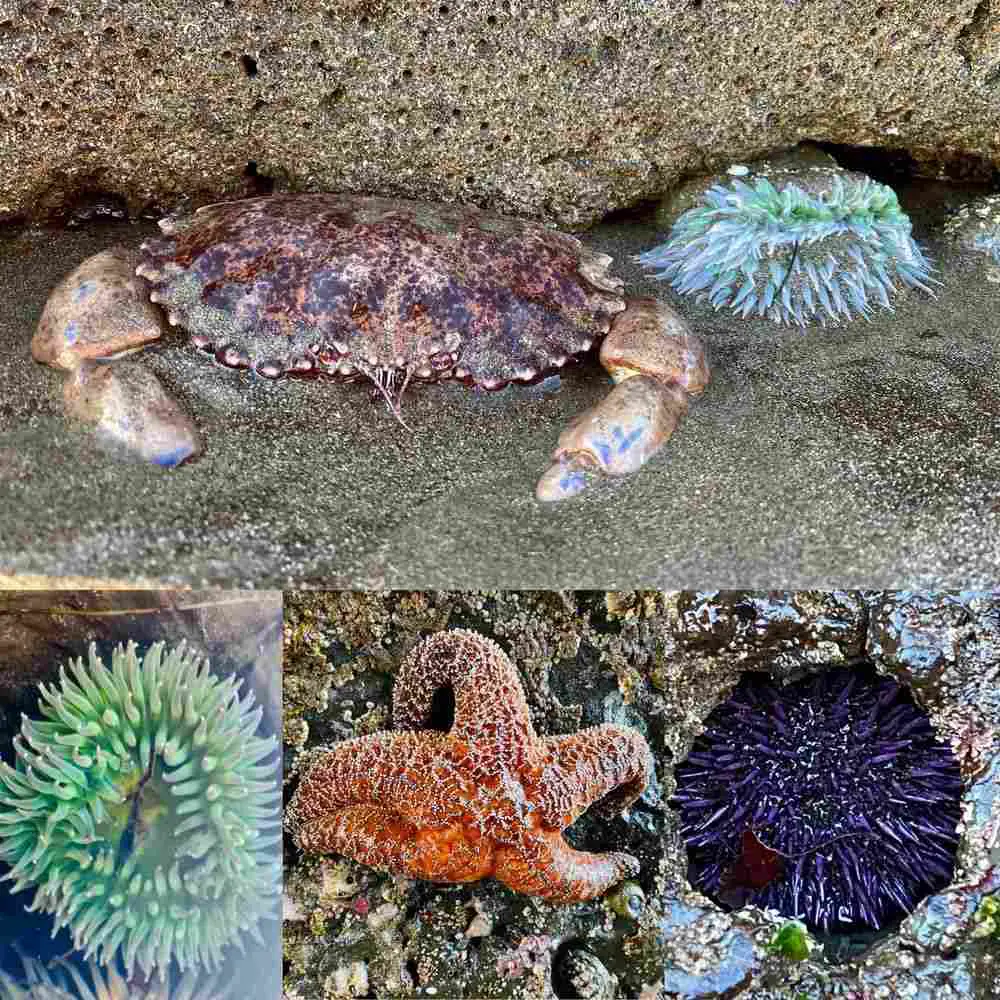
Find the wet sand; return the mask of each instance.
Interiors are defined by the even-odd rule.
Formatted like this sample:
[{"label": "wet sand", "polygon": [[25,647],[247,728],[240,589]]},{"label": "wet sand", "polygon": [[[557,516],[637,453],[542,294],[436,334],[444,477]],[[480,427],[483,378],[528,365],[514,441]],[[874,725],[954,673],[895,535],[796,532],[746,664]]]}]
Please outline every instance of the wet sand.
[{"label": "wet sand", "polygon": [[897,310],[837,329],[790,329],[714,313],[643,277],[628,257],[663,238],[648,219],[608,222],[584,239],[616,257],[630,295],[658,294],[679,308],[708,343],[714,380],[667,447],[640,473],[558,505],[540,505],[532,494],[562,426],[607,391],[607,378],[592,359],[567,371],[555,393],[541,387],[488,395],[438,385],[409,394],[405,430],[359,385],[264,380],[218,368],[186,345],[180,332],[142,356],[192,411],[208,443],[201,460],[172,471],[113,460],[64,419],[60,399],[62,376],[31,361],[28,345],[49,289],[81,259],[116,242],[137,243],[154,228],[148,224],[5,234],[0,247],[0,575],[69,576],[196,586],[471,587],[844,587],[967,587],[995,583],[1000,560],[1000,286],[987,283],[980,259],[959,257],[927,236],[926,223],[941,216],[941,191],[933,189],[934,204],[913,204],[918,234],[937,263],[943,284],[936,299],[915,291],[897,299]]}]

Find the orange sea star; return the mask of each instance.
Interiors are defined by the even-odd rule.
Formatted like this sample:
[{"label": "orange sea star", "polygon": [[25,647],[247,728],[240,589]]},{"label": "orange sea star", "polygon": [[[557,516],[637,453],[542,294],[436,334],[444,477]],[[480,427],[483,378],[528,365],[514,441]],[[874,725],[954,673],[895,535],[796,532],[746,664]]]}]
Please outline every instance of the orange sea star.
[{"label": "orange sea star", "polygon": [[637,731],[617,725],[601,725],[567,736],[540,737],[534,732],[521,683],[514,666],[497,644],[469,630],[450,630],[430,636],[413,649],[401,667],[394,689],[393,711],[396,730],[420,730],[429,724],[435,691],[449,685],[455,696],[454,723],[448,734],[432,730],[377,733],[311,752],[303,767],[301,782],[287,809],[288,825],[300,847],[308,851],[341,853],[373,867],[440,882],[471,882],[491,875],[518,891],[563,903],[596,898],[621,879],[639,873],[638,861],[626,852],[594,854],[574,850],[563,841],[562,832],[594,802],[620,811],[642,794],[653,765],[649,747]]}]

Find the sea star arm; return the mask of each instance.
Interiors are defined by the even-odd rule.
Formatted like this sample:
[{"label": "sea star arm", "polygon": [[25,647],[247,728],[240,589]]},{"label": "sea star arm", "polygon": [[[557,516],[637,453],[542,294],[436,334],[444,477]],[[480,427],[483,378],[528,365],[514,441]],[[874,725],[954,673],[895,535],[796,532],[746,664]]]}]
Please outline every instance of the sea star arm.
[{"label": "sea star arm", "polygon": [[602,725],[569,735],[545,738],[542,742],[547,761],[541,777],[538,794],[542,825],[551,828],[562,829],[569,825],[594,803],[600,801],[602,810],[612,812],[627,808],[645,789],[648,777],[653,771],[652,757],[644,738],[634,729],[615,725]]},{"label": "sea star arm", "polygon": [[302,763],[299,785],[286,811],[287,826],[301,844],[301,831],[310,821],[332,816],[343,808],[356,805],[382,805],[409,822],[441,826],[454,822],[459,814],[458,802],[464,789],[460,787],[461,777],[441,755],[446,738],[442,733],[383,733],[370,735],[311,752]]},{"label": "sea star arm", "polygon": [[474,882],[492,873],[493,850],[488,840],[469,836],[469,832],[460,822],[440,828],[420,828],[385,806],[366,804],[345,807],[305,822],[298,830],[297,837],[301,847],[310,851],[340,853],[377,869],[398,872],[414,877],[447,882]]},{"label": "sea star arm", "polygon": [[455,629],[434,634],[413,649],[402,665],[393,691],[393,719],[396,730],[425,729],[430,723],[433,696],[438,689],[450,685],[455,695],[455,716],[450,735],[475,747],[486,748],[499,759],[524,762],[531,758],[536,738],[518,672],[504,652],[495,642],[469,630]]},{"label": "sea star arm", "polygon": [[557,903],[567,903],[597,898],[622,879],[639,874],[639,864],[635,858],[624,852],[596,854],[578,851],[569,847],[557,831],[540,831],[526,835],[518,845],[497,848],[495,876],[516,891],[539,896]]}]

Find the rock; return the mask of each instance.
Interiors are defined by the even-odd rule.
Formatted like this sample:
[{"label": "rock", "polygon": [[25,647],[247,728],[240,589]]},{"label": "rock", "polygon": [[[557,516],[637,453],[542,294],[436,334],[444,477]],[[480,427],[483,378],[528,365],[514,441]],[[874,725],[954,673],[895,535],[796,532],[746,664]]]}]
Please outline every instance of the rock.
[{"label": "rock", "polygon": [[750,980],[758,965],[753,940],[743,929],[731,925],[729,919],[717,910],[692,906],[680,900],[672,900],[667,902],[667,912],[659,922],[656,938],[663,964],[662,987],[667,994],[688,1000],[729,995]]},{"label": "rock", "polygon": [[168,394],[157,377],[139,362],[126,360],[110,364],[85,362],[69,376],[64,388],[64,403],[71,416],[95,426],[97,436],[105,446],[161,466],[172,467],[196,456],[201,450],[200,438],[192,420]]},{"label": "rock", "polygon": [[63,213],[92,193],[121,194],[134,215],[150,204],[244,192],[247,186],[362,191],[475,202],[505,211],[582,224],[661,192],[684,175],[789,145],[798,137],[907,151],[929,174],[956,161],[1000,161],[1000,90],[996,87],[998,11],[974,0],[933,4],[915,0],[853,6],[847,19],[840,0],[607,4],[596,0],[527,5],[408,3],[403,0],[358,0],[297,11],[136,0],[125,18],[96,0],[66,5],[38,4],[3,22],[5,123],[0,132],[0,216]]},{"label": "rock", "polygon": [[946,221],[943,228],[948,238],[964,252],[980,255],[983,260],[985,278],[992,283],[1000,285],[1000,194],[990,194],[973,199],[959,206]]},{"label": "rock", "polygon": [[110,357],[138,348],[159,338],[163,329],[161,313],[149,299],[145,283],[134,274],[138,254],[121,246],[115,246],[86,260],[66,277],[50,294],[31,345],[32,355],[37,361],[60,369],[73,370],[85,361]]}]

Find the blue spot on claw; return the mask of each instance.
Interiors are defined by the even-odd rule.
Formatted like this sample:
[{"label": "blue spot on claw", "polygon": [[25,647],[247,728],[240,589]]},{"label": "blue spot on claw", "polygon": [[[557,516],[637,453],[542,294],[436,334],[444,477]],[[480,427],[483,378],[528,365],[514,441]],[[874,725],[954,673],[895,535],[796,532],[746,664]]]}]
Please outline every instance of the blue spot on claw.
[{"label": "blue spot on claw", "polygon": [[559,485],[562,492],[567,495],[575,495],[585,488],[587,481],[586,475],[582,472],[578,471],[574,471],[563,475],[560,479]]},{"label": "blue spot on claw", "polygon": [[611,448],[607,442],[595,440],[593,443],[594,448],[599,454],[601,464],[606,467],[610,463],[611,457]]},{"label": "blue spot on claw", "polygon": [[151,460],[156,464],[162,467],[171,468],[180,464],[193,454],[193,450],[190,446],[185,445],[155,457]]},{"label": "blue spot on claw", "polygon": [[72,294],[72,302],[78,303],[89,297],[97,288],[96,282],[88,280],[79,284]]},{"label": "blue spot on claw", "polygon": [[618,443],[618,451],[620,454],[629,450],[631,446],[642,438],[646,430],[645,421],[629,433],[624,433],[621,428],[615,428],[613,433]]},{"label": "blue spot on claw", "polygon": [[79,330],[76,321],[71,321],[65,326],[64,335],[67,343],[72,344],[76,342],[79,334]]}]

